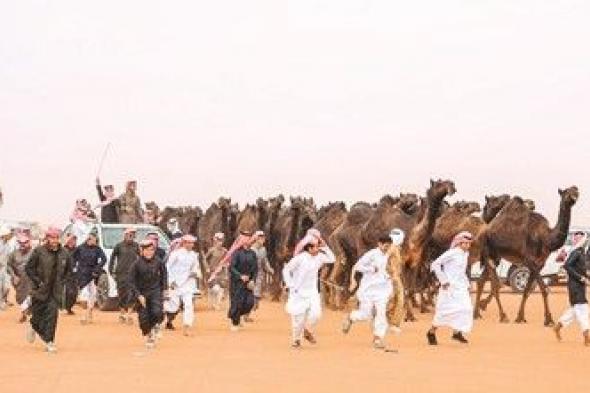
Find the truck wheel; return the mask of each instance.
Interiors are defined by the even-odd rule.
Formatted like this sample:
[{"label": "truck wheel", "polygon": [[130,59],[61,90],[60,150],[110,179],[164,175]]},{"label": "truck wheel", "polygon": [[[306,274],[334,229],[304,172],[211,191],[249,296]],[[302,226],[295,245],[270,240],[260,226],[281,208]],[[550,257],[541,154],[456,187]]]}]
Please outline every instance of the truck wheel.
[{"label": "truck wheel", "polygon": [[97,308],[103,311],[114,311],[118,310],[118,304],[117,299],[113,298],[109,298],[109,282],[107,274],[102,274],[99,279],[97,286]]},{"label": "truck wheel", "polygon": [[[513,268],[509,276],[509,283],[511,287],[513,292],[519,293],[523,293],[526,287],[527,282],[530,276],[530,270],[526,267],[518,267],[514,269]],[[534,283],[533,288],[535,287],[536,283]]]}]

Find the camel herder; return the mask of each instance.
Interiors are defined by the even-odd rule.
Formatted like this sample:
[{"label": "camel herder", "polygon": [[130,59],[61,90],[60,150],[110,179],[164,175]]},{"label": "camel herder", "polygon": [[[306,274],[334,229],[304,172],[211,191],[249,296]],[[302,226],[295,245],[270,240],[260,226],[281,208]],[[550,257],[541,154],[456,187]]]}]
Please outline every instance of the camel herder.
[{"label": "camel herder", "polygon": [[126,185],[126,191],[118,198],[120,203],[119,218],[120,223],[125,224],[137,224],[143,222],[143,213],[140,199],[137,194],[137,181],[128,181]]},{"label": "camel herder", "polygon": [[132,292],[137,302],[136,310],[138,314],[139,326],[143,335],[146,339],[146,346],[149,350],[155,346],[158,333],[157,326],[162,322],[164,317],[163,308],[163,299],[168,297],[168,280],[166,267],[155,255],[156,249],[152,240],[145,239],[139,243],[140,251],[140,256],[130,269],[130,284]]},{"label": "camel herder", "polygon": [[292,348],[301,348],[302,338],[313,344],[317,342],[314,336],[314,329],[322,314],[320,294],[318,288],[319,270],[326,264],[334,264],[335,256],[325,243],[312,234],[308,234],[299,242],[301,246],[301,252],[295,256],[284,266],[282,276],[289,293],[286,309],[287,313],[291,315],[292,329]]},{"label": "camel herder", "polygon": [[96,181],[96,187],[100,202],[99,205],[101,208],[101,222],[106,223],[119,223],[119,216],[120,202],[118,198],[116,198],[115,194],[114,185],[104,185],[104,192],[99,178],[97,176]]},{"label": "camel herder", "polygon": [[93,322],[93,312],[97,297],[97,283],[99,278],[103,271],[103,268],[107,261],[106,255],[102,249],[98,244],[97,233],[91,232],[85,242],[78,247],[72,255],[72,259],[80,290],[80,296],[81,300],[86,302],[86,312],[80,321],[84,325]]},{"label": "camel herder", "polygon": [[354,278],[356,272],[362,273],[362,278],[357,293],[357,297],[359,301],[359,308],[351,312],[344,321],[342,329],[345,334],[349,332],[354,322],[367,321],[373,319],[373,345],[375,349],[386,349],[384,341],[388,328],[388,322],[386,313],[389,300],[393,292],[393,287],[392,282],[387,270],[388,264],[388,260],[387,253],[393,242],[389,236],[383,236],[378,241],[378,246],[364,254],[353,267],[352,272],[352,276],[349,291],[353,292],[356,285]]},{"label": "camel herder", "polygon": [[438,295],[432,327],[427,334],[428,344],[437,346],[436,330],[440,327],[450,327],[453,331],[452,339],[464,344],[469,343],[463,335],[471,331],[473,324],[473,308],[469,292],[470,283],[467,273],[469,250],[473,240],[473,235],[465,230],[456,235],[453,240],[450,248],[432,263],[431,268],[441,285]]},{"label": "camel herder", "polygon": [[205,256],[205,265],[206,273],[211,276],[208,281],[209,291],[208,289],[209,303],[215,311],[221,309],[221,303],[224,297],[224,293],[228,288],[228,274],[227,267],[222,263],[224,258],[227,253],[227,249],[223,245],[225,237],[224,233],[218,232],[213,236],[213,245],[207,252]]},{"label": "camel herder", "polygon": [[22,233],[17,236],[18,249],[11,253],[8,260],[8,273],[11,278],[12,284],[16,293],[16,302],[18,303],[21,310],[21,316],[18,323],[24,323],[27,321],[27,317],[31,301],[29,293],[31,288],[31,283],[25,271],[26,265],[33,253],[31,239]]},{"label": "camel herder", "polygon": [[124,237],[123,241],[117,244],[113,250],[109,262],[108,269],[110,274],[115,280],[117,288],[119,306],[120,312],[119,319],[119,323],[131,325],[133,322],[130,312],[135,302],[131,292],[130,275],[131,268],[139,256],[139,246],[135,239],[136,233],[136,229],[132,227],[127,227],[124,232]]},{"label": "camel herder", "polygon": [[255,305],[255,298],[253,292],[258,269],[258,265],[255,252],[251,248],[253,238],[252,234],[248,232],[242,232],[236,240],[221,263],[226,264],[229,259],[230,263],[229,265],[230,293],[230,307],[228,313],[228,317],[231,321],[231,325],[230,330],[235,332],[239,330],[241,320],[244,316],[249,314]]},{"label": "camel herder", "polygon": [[554,331],[558,340],[562,340],[561,332],[562,328],[569,326],[575,319],[583,332],[584,342],[586,346],[590,346],[590,330],[589,309],[586,294],[586,285],[590,277],[587,272],[586,267],[586,255],[585,250],[588,240],[587,235],[583,232],[576,232],[573,236],[573,247],[569,254],[565,263],[564,267],[568,275],[568,281],[567,285],[569,298],[570,307],[563,314],[554,328]]},{"label": "camel herder", "polygon": [[253,311],[256,311],[259,307],[260,300],[262,299],[263,286],[266,275],[274,275],[274,270],[271,266],[268,257],[267,250],[265,246],[266,237],[264,231],[257,231],[255,234],[255,241],[251,249],[256,253],[258,266],[258,271],[255,282],[254,294],[256,301]]},{"label": "camel herder", "polygon": [[14,243],[12,230],[4,225],[0,227],[0,310],[6,309],[8,301],[7,302],[10,285],[10,278],[8,274],[8,260],[10,255],[16,248]]},{"label": "camel herder", "polygon": [[[77,278],[73,271],[68,275],[68,278],[65,282],[65,294],[64,307],[68,314],[69,315],[74,315],[73,308],[77,300],[78,295],[79,291]],[[72,256],[77,247],[77,236],[72,233],[67,233],[64,240],[63,248]]]},{"label": "camel herder", "polygon": [[179,311],[181,303],[183,307],[183,335],[190,336],[190,330],[194,322],[194,314],[193,297],[197,291],[197,279],[203,278],[202,277],[198,254],[193,250],[197,239],[191,235],[184,235],[181,239],[181,247],[171,253],[166,263],[168,275],[169,297],[164,303],[164,308],[167,318],[166,328],[170,330],[174,330],[173,321]]},{"label": "camel herder", "polygon": [[35,249],[25,268],[27,274],[32,283],[31,298],[31,315],[30,324],[27,324],[27,341],[33,343],[37,333],[44,342],[48,353],[56,353],[57,349],[55,345],[55,335],[58,319],[58,311],[64,300],[63,298],[65,283],[72,271],[72,264],[70,254],[60,245],[60,230],[55,227],[50,227],[45,234],[45,242]]}]

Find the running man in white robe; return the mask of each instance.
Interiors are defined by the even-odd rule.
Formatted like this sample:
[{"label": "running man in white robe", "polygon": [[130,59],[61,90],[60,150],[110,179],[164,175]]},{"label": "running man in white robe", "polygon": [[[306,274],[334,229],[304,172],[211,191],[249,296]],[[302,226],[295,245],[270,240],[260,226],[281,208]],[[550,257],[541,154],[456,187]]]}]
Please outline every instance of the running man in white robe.
[{"label": "running man in white robe", "polygon": [[307,235],[302,241],[302,252],[291,259],[283,268],[283,277],[285,284],[289,291],[289,295],[285,310],[291,315],[292,323],[292,348],[301,348],[302,338],[313,344],[317,342],[313,334],[315,326],[319,320],[322,312],[320,296],[318,288],[319,270],[326,264],[332,264],[336,261],[333,252],[327,247],[323,241],[312,235]]},{"label": "running man in white robe", "polygon": [[393,292],[393,286],[387,270],[388,258],[387,253],[392,244],[392,240],[388,235],[378,240],[378,247],[365,253],[353,267],[350,288],[350,292],[354,291],[356,284],[354,280],[354,274],[357,272],[363,274],[357,293],[357,297],[359,301],[359,308],[351,312],[344,321],[342,329],[345,334],[349,332],[354,322],[366,321],[373,320],[373,344],[375,349],[386,349],[384,339],[388,329],[387,310],[388,302]]},{"label": "running man in white robe", "polygon": [[190,330],[194,322],[194,314],[193,297],[197,291],[197,278],[202,278],[198,255],[193,249],[197,238],[190,235],[184,235],[181,240],[181,247],[170,254],[167,263],[169,290],[169,297],[164,304],[164,310],[167,316],[167,321],[166,328],[170,330],[175,330],[172,322],[178,311],[182,302],[183,307],[183,335],[190,336]]},{"label": "running man in white robe", "polygon": [[448,327],[453,329],[452,339],[464,344],[469,343],[463,335],[472,331],[473,323],[473,307],[469,291],[470,284],[467,273],[469,251],[474,236],[468,232],[461,232],[454,237],[450,249],[432,263],[431,268],[441,285],[438,295],[432,327],[427,334],[428,344],[437,346],[436,330],[440,327]]}]

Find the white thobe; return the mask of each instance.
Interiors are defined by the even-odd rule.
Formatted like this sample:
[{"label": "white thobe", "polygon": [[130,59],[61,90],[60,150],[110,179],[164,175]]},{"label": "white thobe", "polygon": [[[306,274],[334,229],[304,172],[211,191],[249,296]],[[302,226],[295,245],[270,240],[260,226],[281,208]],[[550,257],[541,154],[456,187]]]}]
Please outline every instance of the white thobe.
[{"label": "white thobe", "polygon": [[201,279],[201,272],[198,255],[195,251],[189,251],[184,248],[180,248],[172,252],[168,258],[167,265],[169,288],[169,299],[165,301],[164,306],[165,311],[169,313],[174,313],[178,312],[182,301],[183,307],[183,324],[186,326],[192,326],[194,322],[194,316],[193,297],[197,290],[197,286],[195,276]]},{"label": "white thobe", "polygon": [[[432,263],[431,269],[436,275],[441,285],[437,300],[433,325],[436,327],[446,326],[460,332],[466,333],[470,332],[473,326],[473,307],[469,292],[470,283],[466,273],[469,253],[464,251],[459,248],[452,248],[444,253]],[[450,288],[444,290],[441,286],[448,283]]]},{"label": "white thobe", "polygon": [[320,296],[318,288],[318,277],[319,271],[324,264],[331,264],[335,262],[335,257],[332,251],[327,247],[321,247],[319,255],[313,256],[306,252],[301,253],[290,260],[283,268],[283,278],[286,285],[289,290],[289,295],[285,310],[291,315],[292,321],[292,330],[293,340],[302,340],[304,329],[311,331],[320,318],[322,313]]},{"label": "white thobe", "polygon": [[9,289],[11,284],[10,279],[8,272],[8,262],[9,256],[16,248],[14,242],[14,238],[6,242],[0,239],[0,308],[4,308],[6,306],[4,297],[7,293]]},{"label": "white thobe", "polygon": [[373,332],[376,337],[384,338],[388,327],[388,323],[386,314],[387,310],[387,304],[393,292],[393,286],[387,270],[388,257],[378,247],[364,254],[355,265],[352,273],[359,272],[363,274],[357,293],[357,297],[359,301],[359,309],[354,311],[350,315],[351,321],[366,321],[374,318],[374,327]]}]

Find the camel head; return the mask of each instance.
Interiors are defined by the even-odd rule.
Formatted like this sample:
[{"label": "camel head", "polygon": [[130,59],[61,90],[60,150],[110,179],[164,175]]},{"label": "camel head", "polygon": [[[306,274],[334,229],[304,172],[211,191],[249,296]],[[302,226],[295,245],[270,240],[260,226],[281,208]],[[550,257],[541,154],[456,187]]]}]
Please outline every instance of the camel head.
[{"label": "camel head", "polygon": [[485,199],[486,202],[483,209],[482,215],[482,219],[486,222],[490,222],[504,207],[511,199],[509,195],[505,194],[498,196],[486,196]]},{"label": "camel head", "polygon": [[430,182],[430,187],[427,192],[427,196],[429,200],[437,200],[441,201],[447,196],[451,196],[455,194],[456,190],[454,182],[447,180],[442,180],[440,179],[436,181],[432,180]]},{"label": "camel head", "polygon": [[410,215],[416,213],[419,208],[419,201],[420,203],[419,197],[415,194],[408,194],[400,193],[398,204],[398,206],[401,210]]},{"label": "camel head", "polygon": [[270,198],[269,202],[270,206],[270,210],[275,211],[276,211],[280,210],[285,200],[284,196],[281,193],[278,197]]},{"label": "camel head", "polygon": [[237,216],[240,212],[239,205],[236,203],[230,205],[230,214],[233,214]]},{"label": "camel head", "polygon": [[264,210],[268,209],[269,203],[269,202],[261,198],[258,198],[256,202],[256,205],[258,209]]},{"label": "camel head", "polygon": [[560,189],[558,191],[562,201],[567,207],[571,207],[576,203],[579,198],[579,190],[577,186],[573,186],[564,190]]},{"label": "camel head", "polygon": [[218,201],[218,205],[220,209],[229,209],[231,205],[231,198],[220,197]]},{"label": "camel head", "polygon": [[198,224],[200,220],[203,216],[203,211],[198,207],[187,207],[180,210],[180,216],[176,217],[179,224],[180,230],[184,233],[197,234],[198,230]]},{"label": "camel head", "polygon": [[384,206],[392,207],[400,202],[400,198],[398,197],[392,197],[391,195],[387,194],[382,197],[379,202],[379,205]]},{"label": "camel head", "polygon": [[531,211],[535,211],[536,207],[536,205],[534,201],[530,199],[527,199],[523,201],[526,207]]},{"label": "camel head", "polygon": [[457,201],[452,207],[461,213],[465,214],[466,215],[470,215],[477,212],[481,212],[481,207],[478,202],[462,201]]}]

